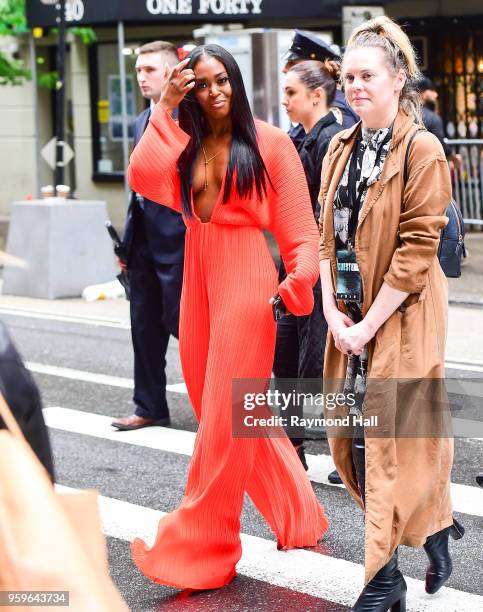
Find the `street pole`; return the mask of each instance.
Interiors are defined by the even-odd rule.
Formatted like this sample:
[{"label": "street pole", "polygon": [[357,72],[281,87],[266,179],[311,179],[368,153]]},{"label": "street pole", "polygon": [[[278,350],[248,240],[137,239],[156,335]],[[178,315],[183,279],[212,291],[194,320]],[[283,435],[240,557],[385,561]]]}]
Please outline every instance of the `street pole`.
[{"label": "street pole", "polygon": [[34,114],[34,127],[35,149],[35,188],[36,198],[41,198],[41,176],[40,161],[41,157],[40,144],[40,132],[39,107],[37,85],[37,72],[36,49],[34,36],[30,32],[29,39],[30,61],[32,77],[32,99]]},{"label": "street pole", "polygon": [[55,179],[55,185],[64,184],[64,164],[65,100],[65,35],[66,31],[65,10],[65,6],[66,0],[59,0],[57,5],[60,14],[57,19],[58,25],[58,40],[56,64],[58,76],[56,94],[56,156]]}]

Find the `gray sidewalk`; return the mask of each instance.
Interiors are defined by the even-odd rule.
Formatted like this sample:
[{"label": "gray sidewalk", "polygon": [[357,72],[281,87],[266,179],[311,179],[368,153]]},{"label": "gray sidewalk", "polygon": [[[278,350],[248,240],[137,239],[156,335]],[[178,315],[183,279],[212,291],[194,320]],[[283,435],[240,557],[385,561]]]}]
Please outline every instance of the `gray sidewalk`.
[{"label": "gray sidewalk", "polygon": [[457,279],[449,279],[449,291],[450,303],[454,303],[476,305],[483,307],[483,232],[468,234],[465,238],[465,244],[469,253],[468,257],[464,261],[462,269],[462,276]]},{"label": "gray sidewalk", "polygon": [[[468,234],[465,240],[470,255],[465,261],[461,278],[457,279],[449,279],[450,300],[449,325],[447,348],[447,360],[483,364],[483,233]],[[0,311],[15,311],[46,317],[100,321],[125,327],[129,327],[129,303],[124,299],[112,299],[89,302],[79,298],[47,300],[6,295],[0,295]],[[271,249],[276,245],[270,244]]]},{"label": "gray sidewalk", "polygon": [[[44,300],[31,298],[0,295],[0,318],[3,312],[14,311],[18,314],[65,319],[69,321],[84,320],[92,322],[100,322],[128,328],[129,324],[129,303],[123,299],[106,300],[94,302],[87,302],[81,298],[56,300]],[[451,303],[449,310],[449,325],[446,356],[447,361],[462,362],[462,363],[483,365],[483,307],[472,307]]]}]

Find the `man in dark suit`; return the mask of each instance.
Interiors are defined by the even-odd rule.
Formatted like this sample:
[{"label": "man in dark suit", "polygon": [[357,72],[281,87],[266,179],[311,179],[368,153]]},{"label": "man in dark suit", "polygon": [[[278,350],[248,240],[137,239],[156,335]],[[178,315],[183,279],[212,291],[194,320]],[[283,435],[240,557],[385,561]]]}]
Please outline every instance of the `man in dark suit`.
[{"label": "man in dark suit", "polygon": [[[133,193],[128,211],[124,236],[124,243],[128,252],[128,270],[131,290],[130,305],[132,337],[134,352],[134,410],[131,416],[115,420],[111,425],[120,430],[133,430],[157,424],[165,426],[171,424],[166,396],[166,354],[170,335],[178,337],[180,299],[182,283],[185,226],[180,215],[166,207]],[[134,146],[138,143],[148,123],[152,106],[159,101],[163,84],[169,72],[179,61],[176,49],[171,43],[157,41],[140,47],[136,65],[137,79],[142,95],[151,101],[151,108],[147,109],[136,118],[134,133]]]}]

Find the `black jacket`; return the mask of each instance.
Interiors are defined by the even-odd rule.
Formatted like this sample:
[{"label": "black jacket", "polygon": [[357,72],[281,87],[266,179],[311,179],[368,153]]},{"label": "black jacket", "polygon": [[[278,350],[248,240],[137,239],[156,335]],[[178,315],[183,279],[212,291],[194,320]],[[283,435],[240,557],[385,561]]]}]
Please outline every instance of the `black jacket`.
[{"label": "black jacket", "polygon": [[[344,94],[341,90],[336,90],[335,97],[332,106],[339,109],[342,115],[342,128],[345,129],[349,128],[359,121],[359,117],[354,112],[347,103]],[[296,125],[291,127],[288,133],[297,149],[299,150],[305,136],[305,132],[301,124]]]},{"label": "black jacket", "polygon": [[[27,441],[53,480],[54,476],[51,449],[46,426],[43,418],[41,401],[38,389],[31,375],[23,364],[20,356],[13,343],[5,325],[0,321],[0,390],[4,396]],[[0,429],[5,427],[0,417]]]},{"label": "black jacket", "polygon": [[434,111],[426,106],[422,106],[422,115],[423,123],[427,130],[435,135],[440,141],[443,147],[444,152],[447,158],[450,156],[452,152],[451,148],[445,141],[444,131],[443,124],[441,117]]},{"label": "black jacket", "polygon": [[[345,128],[337,122],[334,114],[330,110],[329,113],[320,119],[300,143],[298,147],[298,152],[304,168],[315,218],[317,222],[320,215],[320,205],[318,201],[318,197],[320,189],[322,164],[330,142],[333,136]],[[279,268],[279,282],[282,282],[286,276],[286,271],[282,261]]]},{"label": "black jacket", "polygon": [[334,115],[331,111],[320,119],[306,136],[302,144],[299,149],[299,153],[304,169],[309,189],[314,214],[317,220],[320,214],[320,206],[318,202],[318,197],[320,189],[322,164],[330,142],[333,136],[344,129],[336,120]]},{"label": "black jacket", "polygon": [[[135,228],[138,224],[143,224],[150,254],[153,260],[162,265],[183,263],[185,235],[186,227],[180,214],[167,207],[151,201],[133,192],[127,215],[123,241],[130,258],[134,240]],[[150,109],[147,109],[136,118],[134,129],[134,146],[139,142],[147,126],[150,116]]]}]

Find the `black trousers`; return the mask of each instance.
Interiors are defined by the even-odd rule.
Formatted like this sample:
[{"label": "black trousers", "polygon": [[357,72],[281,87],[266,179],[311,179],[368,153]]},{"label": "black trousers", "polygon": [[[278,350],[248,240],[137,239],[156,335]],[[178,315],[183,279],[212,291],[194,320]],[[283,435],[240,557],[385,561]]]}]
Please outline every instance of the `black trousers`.
[{"label": "black trousers", "polygon": [[[324,364],[324,358],[327,329],[327,323],[323,314],[321,286],[319,280],[313,289],[314,297],[314,309],[310,315],[298,317],[292,315],[283,317],[277,324],[277,331],[275,353],[273,369],[274,375],[277,380],[277,388],[285,392],[294,391],[285,387],[282,379],[311,379],[322,380]],[[297,445],[302,442],[304,438],[292,437],[292,442]]]},{"label": "black trousers", "polygon": [[129,263],[129,275],[131,290],[130,310],[131,316],[131,329],[134,354],[134,392],[135,414],[142,417],[158,419],[168,417],[169,413],[166,396],[166,355],[170,334],[178,338],[180,301],[182,285],[183,264],[160,264],[152,257],[147,244],[143,223],[137,223],[135,227],[131,255]]}]

